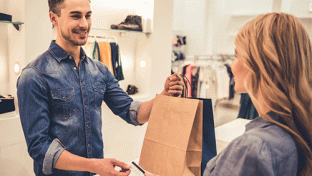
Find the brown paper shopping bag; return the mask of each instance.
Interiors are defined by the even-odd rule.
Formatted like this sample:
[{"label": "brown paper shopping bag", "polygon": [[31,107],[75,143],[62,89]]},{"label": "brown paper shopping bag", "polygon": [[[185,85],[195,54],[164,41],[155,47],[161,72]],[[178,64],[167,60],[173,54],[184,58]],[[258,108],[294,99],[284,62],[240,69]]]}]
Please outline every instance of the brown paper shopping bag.
[{"label": "brown paper shopping bag", "polygon": [[201,176],[202,145],[202,128],[203,124],[202,120],[203,102],[197,99],[189,99],[157,95],[154,101],[148,125],[143,144],[139,162],[143,169],[147,170],[149,172],[163,176]]}]

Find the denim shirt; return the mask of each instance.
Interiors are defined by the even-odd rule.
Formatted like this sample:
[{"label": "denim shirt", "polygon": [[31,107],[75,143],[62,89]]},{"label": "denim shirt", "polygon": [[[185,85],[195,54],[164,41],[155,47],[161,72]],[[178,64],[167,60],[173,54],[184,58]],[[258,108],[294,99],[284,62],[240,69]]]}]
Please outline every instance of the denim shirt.
[{"label": "denim shirt", "polygon": [[[293,176],[297,175],[298,159],[297,147],[292,136],[280,127],[272,123],[265,121],[262,117],[258,117],[246,125],[245,133],[241,136],[235,139],[219,154],[208,162],[204,172],[204,176],[247,176],[251,175],[264,176]],[[272,119],[281,122],[279,115],[270,111],[268,114]]]},{"label": "denim shirt", "polygon": [[30,156],[34,159],[34,171],[36,175],[55,175],[60,176],[64,175],[69,176],[73,175],[78,176],[92,175],[91,173],[83,172],[66,171],[55,169],[54,166],[58,158],[64,149],[76,155],[88,158],[103,158],[103,142],[101,130],[102,126],[101,107],[103,100],[113,112],[130,124],[139,125],[136,116],[141,103],[133,101],[119,86],[118,82],[105,65],[97,61],[88,58],[81,47],[79,68],[78,69],[72,56],[70,55],[53,41],[52,41],[49,49],[25,67],[22,72],[17,82],[17,91],[20,117]]}]

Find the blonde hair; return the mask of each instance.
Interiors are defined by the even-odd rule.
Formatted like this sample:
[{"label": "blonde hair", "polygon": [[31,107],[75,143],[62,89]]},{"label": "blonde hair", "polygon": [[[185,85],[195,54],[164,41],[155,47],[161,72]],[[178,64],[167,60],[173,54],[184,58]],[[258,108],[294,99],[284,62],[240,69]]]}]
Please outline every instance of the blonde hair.
[{"label": "blonde hair", "polygon": [[[240,31],[237,36],[235,41],[236,49],[242,54],[245,61],[245,65],[250,72],[246,78],[245,86],[255,106],[261,115],[263,119],[276,124],[290,133],[293,137],[297,146],[298,156],[298,170],[297,175],[303,176],[311,175],[312,171],[312,111],[312,64],[311,60],[312,54],[312,49],[310,40],[306,31],[298,19],[288,14],[282,13],[271,13],[262,15],[247,23]],[[282,122],[280,123],[274,120],[262,112],[256,97],[263,96],[264,104],[269,107],[270,111],[277,113],[281,116]]]}]

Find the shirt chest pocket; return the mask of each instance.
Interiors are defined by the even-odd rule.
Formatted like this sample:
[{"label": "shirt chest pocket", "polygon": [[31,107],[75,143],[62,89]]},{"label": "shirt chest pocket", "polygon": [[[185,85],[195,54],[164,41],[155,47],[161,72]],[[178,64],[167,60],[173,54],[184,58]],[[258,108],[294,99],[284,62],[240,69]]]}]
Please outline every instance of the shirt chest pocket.
[{"label": "shirt chest pocket", "polygon": [[106,86],[105,84],[101,84],[99,85],[93,85],[94,94],[95,100],[95,109],[96,109],[100,111],[101,111],[101,108],[102,102],[104,98],[104,94],[106,90]]},{"label": "shirt chest pocket", "polygon": [[65,89],[53,91],[51,91],[52,96],[52,100],[53,112],[56,117],[58,117],[63,120],[67,120],[77,112],[76,102],[75,97],[75,93],[74,88],[68,88],[70,89]]}]

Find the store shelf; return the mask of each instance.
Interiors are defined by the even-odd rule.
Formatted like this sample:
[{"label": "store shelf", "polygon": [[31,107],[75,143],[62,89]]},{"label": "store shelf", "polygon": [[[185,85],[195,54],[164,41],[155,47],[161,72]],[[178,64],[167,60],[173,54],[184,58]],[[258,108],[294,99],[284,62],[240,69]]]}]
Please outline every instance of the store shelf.
[{"label": "store shelf", "polygon": [[4,21],[0,21],[0,23],[7,24],[12,24],[16,29],[17,30],[19,31],[19,26],[25,23],[20,22],[16,22]]},{"label": "store shelf", "polygon": [[97,30],[109,32],[125,33],[132,33],[145,34],[148,35],[153,33],[150,32],[145,32],[137,31],[123,30],[109,29],[95,28],[91,28],[91,30]]}]

